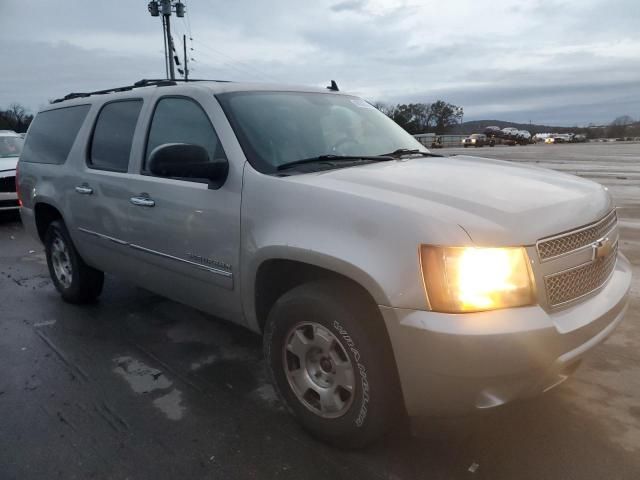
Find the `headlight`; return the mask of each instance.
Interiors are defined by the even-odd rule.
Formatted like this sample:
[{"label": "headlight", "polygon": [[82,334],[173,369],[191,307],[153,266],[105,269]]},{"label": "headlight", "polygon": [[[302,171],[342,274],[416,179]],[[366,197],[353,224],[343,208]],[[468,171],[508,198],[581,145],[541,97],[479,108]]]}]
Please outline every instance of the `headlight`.
[{"label": "headlight", "polygon": [[471,141],[472,143],[476,143],[476,139],[471,139]]},{"label": "headlight", "polygon": [[424,281],[431,308],[435,311],[454,313],[480,311],[534,304],[534,292],[528,257],[524,248],[486,248],[464,247],[443,247],[422,245],[421,250],[421,262]]}]

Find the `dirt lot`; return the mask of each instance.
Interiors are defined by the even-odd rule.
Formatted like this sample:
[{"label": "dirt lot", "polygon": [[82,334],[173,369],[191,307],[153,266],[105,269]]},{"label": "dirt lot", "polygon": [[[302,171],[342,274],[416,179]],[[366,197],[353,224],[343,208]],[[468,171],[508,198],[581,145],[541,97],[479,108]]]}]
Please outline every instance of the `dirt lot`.
[{"label": "dirt lot", "polygon": [[0,400],[0,479],[73,478],[186,478],[395,479],[640,479],[640,162],[640,144],[589,144],[444,150],[445,154],[475,154],[532,163],[582,175],[607,185],[618,203],[622,229],[622,249],[634,265],[635,278],[630,308],[625,321],[609,340],[595,350],[572,379],[543,397],[470,417],[422,421],[414,427],[416,436],[398,434],[364,452],[341,452],[317,443],[300,430],[281,407],[265,377],[259,337],[110,277],[99,304],[81,308],[61,302],[47,275],[42,246],[26,236],[18,219],[5,216],[0,219]]}]

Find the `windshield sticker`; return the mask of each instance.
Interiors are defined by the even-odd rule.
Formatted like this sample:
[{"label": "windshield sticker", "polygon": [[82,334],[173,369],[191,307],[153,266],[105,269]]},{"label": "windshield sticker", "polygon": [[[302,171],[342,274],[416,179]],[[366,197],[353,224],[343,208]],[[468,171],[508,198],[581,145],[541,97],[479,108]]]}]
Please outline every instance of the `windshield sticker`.
[{"label": "windshield sticker", "polygon": [[361,108],[365,108],[374,109],[376,108],[367,102],[361,99],[351,99],[351,102],[355,105]]}]

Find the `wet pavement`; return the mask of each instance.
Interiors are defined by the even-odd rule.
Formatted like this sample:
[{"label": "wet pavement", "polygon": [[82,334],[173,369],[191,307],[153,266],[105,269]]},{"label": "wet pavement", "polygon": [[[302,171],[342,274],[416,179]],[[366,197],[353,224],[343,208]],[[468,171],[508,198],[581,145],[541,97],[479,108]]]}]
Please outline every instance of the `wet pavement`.
[{"label": "wet pavement", "polygon": [[[282,408],[266,378],[259,336],[152,294],[114,277],[107,277],[104,293],[97,304],[80,307],[63,303],[50,283],[41,245],[25,235],[18,218],[4,215],[0,218],[0,474],[0,479],[78,478],[151,479],[177,478],[200,479],[460,479],[640,479],[640,184],[634,172],[640,164],[640,144],[607,144],[485,148],[463,153],[497,157],[506,156],[575,171],[607,185],[618,202],[622,228],[621,248],[635,266],[632,299],[626,320],[608,341],[593,351],[573,378],[541,398],[466,417],[424,420],[414,424],[412,437],[402,428],[380,444],[359,452],[344,452],[325,446],[306,435]],[[552,162],[550,158],[563,158],[563,163]]]}]

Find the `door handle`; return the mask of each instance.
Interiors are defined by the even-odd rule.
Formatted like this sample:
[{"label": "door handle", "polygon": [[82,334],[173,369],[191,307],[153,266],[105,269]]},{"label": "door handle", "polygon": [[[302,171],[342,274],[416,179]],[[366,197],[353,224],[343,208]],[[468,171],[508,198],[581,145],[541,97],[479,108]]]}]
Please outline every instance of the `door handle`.
[{"label": "door handle", "polygon": [[154,207],[155,205],[155,201],[147,196],[135,196],[137,197],[132,197],[131,196],[130,201],[133,205],[147,207]]},{"label": "door handle", "polygon": [[75,191],[80,194],[89,195],[93,194],[93,189],[87,185],[83,184],[75,187]]}]

